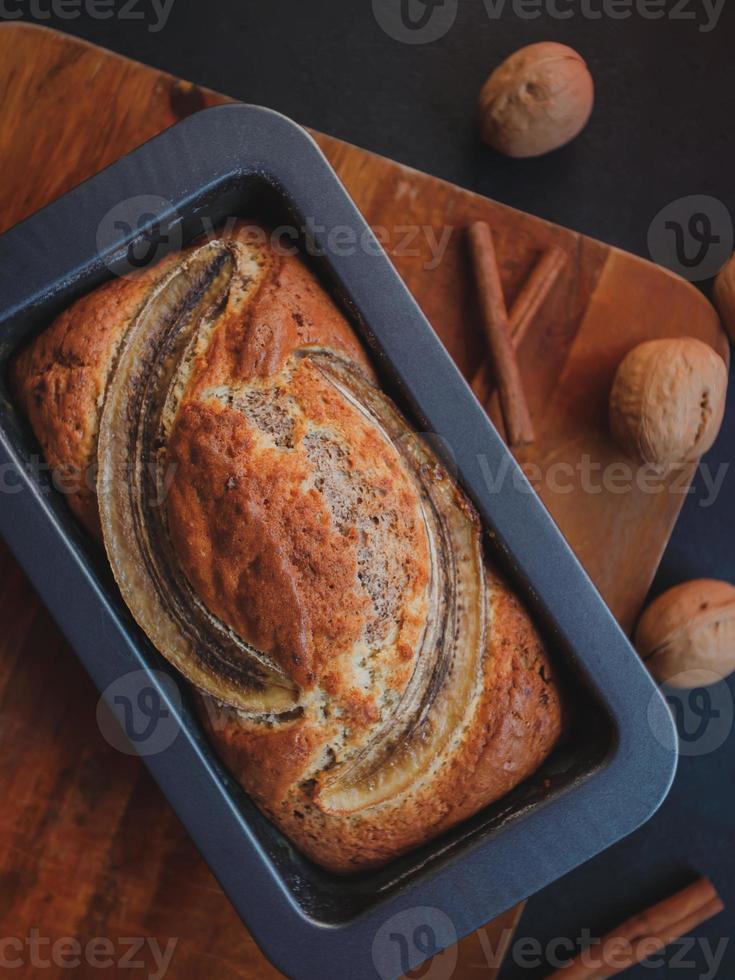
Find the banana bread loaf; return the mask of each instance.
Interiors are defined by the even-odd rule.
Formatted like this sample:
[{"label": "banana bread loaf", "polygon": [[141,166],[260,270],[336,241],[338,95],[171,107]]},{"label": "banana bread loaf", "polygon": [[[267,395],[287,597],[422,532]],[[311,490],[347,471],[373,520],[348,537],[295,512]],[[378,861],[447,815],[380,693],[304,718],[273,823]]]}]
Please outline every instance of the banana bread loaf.
[{"label": "banana bread loaf", "polygon": [[229,769],[260,807],[307,856],[338,874],[379,865],[431,838],[500,797],[536,770],[559,738],[563,714],[550,660],[528,615],[485,557],[479,520],[457,485],[379,387],[368,359],[343,314],[300,259],[276,247],[264,227],[242,221],[217,240],[195,245],[131,276],[113,280],[70,307],[14,361],[13,388],[75,514],[104,545],[125,603],[155,646],[195,687],[204,725]]}]

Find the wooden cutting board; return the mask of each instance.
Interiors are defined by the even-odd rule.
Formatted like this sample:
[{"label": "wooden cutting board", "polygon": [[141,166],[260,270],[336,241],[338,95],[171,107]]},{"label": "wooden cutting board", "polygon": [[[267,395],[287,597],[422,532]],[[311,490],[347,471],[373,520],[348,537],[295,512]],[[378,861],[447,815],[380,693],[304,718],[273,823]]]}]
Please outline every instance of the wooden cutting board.
[{"label": "wooden cutting board", "polygon": [[[543,498],[623,626],[629,629],[642,603],[684,498],[682,492],[645,493],[636,487],[620,493],[620,476],[603,485],[605,467],[623,462],[608,436],[605,421],[608,386],[618,361],[629,348],[646,338],[686,334],[701,337],[727,358],[728,347],[713,309],[692,286],[640,259],[334,139],[314,134],[368,221],[381,232],[398,269],[462,370],[471,375],[485,353],[462,231],[474,219],[488,220],[496,233],[506,295],[510,302],[542,250],[555,243],[569,255],[567,269],[521,347],[521,363],[538,441],[523,456]],[[166,802],[137,760],[117,754],[102,738],[95,723],[96,692],[7,550],[0,544],[0,747],[0,935],[26,940],[35,928],[41,938],[111,939],[120,958],[123,937],[178,938],[171,973],[179,980],[278,976],[259,953]],[[187,114],[227,99],[59,33],[24,24],[0,25],[0,230],[6,229]],[[495,975],[484,954],[513,933],[518,909],[462,943],[455,980]],[[74,976],[98,977],[103,970],[83,959]],[[36,976],[27,944],[19,975]],[[133,957],[153,966],[153,956],[147,944]],[[432,248],[444,240],[446,249],[437,265]],[[68,970],[50,966],[45,976],[67,976]]]}]

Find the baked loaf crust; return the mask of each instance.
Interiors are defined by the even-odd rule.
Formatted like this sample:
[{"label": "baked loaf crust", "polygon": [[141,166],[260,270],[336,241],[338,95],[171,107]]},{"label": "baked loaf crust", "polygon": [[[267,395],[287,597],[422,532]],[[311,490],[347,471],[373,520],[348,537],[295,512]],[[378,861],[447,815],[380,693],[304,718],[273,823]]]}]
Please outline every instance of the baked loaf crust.
[{"label": "baked loaf crust", "polygon": [[300,259],[275,247],[262,226],[242,222],[216,241],[197,245],[129,278],[116,279],[75,303],[17,358],[12,371],[15,391],[76,515],[105,546],[124,599],[152,642],[197,688],[203,721],[226,764],[263,811],[312,859],[339,874],[379,865],[435,836],[503,795],[537,769],[561,734],[560,696],[546,652],[526,612],[484,557],[478,518],[456,485],[376,384],[372,369],[347,321]]}]

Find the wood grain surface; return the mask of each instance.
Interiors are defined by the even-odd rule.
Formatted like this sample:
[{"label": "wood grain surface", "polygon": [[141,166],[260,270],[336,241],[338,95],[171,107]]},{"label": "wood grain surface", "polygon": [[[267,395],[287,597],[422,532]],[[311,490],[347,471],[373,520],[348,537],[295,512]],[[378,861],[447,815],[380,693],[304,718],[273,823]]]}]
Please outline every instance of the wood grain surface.
[{"label": "wood grain surface", "polygon": [[[567,269],[522,345],[519,357],[538,440],[520,457],[542,497],[624,627],[630,628],[639,610],[682,503],[691,473],[680,474],[678,486],[651,491],[635,484],[607,434],[606,408],[610,379],[621,356],[636,343],[653,336],[693,335],[708,341],[726,358],[727,346],[714,311],[693,287],[644,261],[334,139],[314,134],[369,222],[379,231],[399,270],[462,370],[470,377],[485,353],[463,230],[475,219],[489,222],[496,238],[509,304],[542,250],[553,243],[568,253]],[[0,778],[0,935],[22,941],[17,976],[37,976],[33,958],[48,958],[52,941],[75,936],[83,945],[104,936],[115,946],[111,964],[103,969],[83,955],[74,977],[122,973],[121,955],[144,963],[132,975],[154,971],[156,961],[148,940],[132,958],[122,939],[154,939],[163,949],[170,938],[177,939],[169,975],[186,980],[279,976],[260,954],[164,799],[138,761],[117,753],[102,739],[95,721],[96,694],[94,688],[9,553],[0,544],[0,742],[4,759]],[[225,98],[55,32],[28,25],[0,25],[0,230],[6,229],[185,115]],[[519,915],[518,908],[460,945],[456,979],[494,976],[485,952],[508,940]],[[51,965],[43,976],[69,976],[69,969]],[[95,963],[107,960],[101,946]]]}]

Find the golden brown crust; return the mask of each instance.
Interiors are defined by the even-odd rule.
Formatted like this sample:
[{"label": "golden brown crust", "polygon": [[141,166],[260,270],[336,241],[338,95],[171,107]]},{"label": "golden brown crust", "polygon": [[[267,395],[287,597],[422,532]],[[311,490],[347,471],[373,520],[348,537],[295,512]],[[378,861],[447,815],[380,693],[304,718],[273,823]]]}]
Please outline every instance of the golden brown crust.
[{"label": "golden brown crust", "polygon": [[[330,796],[330,775],[368,751],[380,726],[399,725],[398,710],[416,676],[427,629],[436,561],[426,509],[435,481],[438,502],[468,544],[479,542],[475,514],[437,466],[427,485],[417,482],[405,457],[363,404],[349,397],[312,352],[322,349],[371,379],[372,370],[347,321],[302,262],[267,245],[261,227],[241,223],[226,236],[236,269],[224,307],[191,364],[166,440],[168,534],[180,569],[209,613],[276,664],[299,689],[298,710],[284,717],[244,713],[201,694],[203,720],[225,761],[256,802],[308,856],[339,874],[380,864],[440,833],[498,798],[531,774],[549,753],[561,731],[561,704],[548,659],[533,625],[509,589],[487,568],[480,578],[477,662],[468,657],[466,683],[445,682],[443,709],[462,721],[447,740],[438,724],[407,732],[408,757],[423,740],[436,737],[438,755],[416,774],[404,758],[393,769],[407,777],[372,796],[358,790]],[[13,385],[52,468],[66,474],[84,474],[94,464],[105,396],[132,322],[181,259],[175,256],[129,279],[117,280],[77,302],[15,361]],[[73,486],[69,504],[88,528],[101,534],[94,491],[87,480]],[[464,593],[464,607],[472,607],[472,591]]]},{"label": "golden brown crust", "polygon": [[343,585],[356,579],[356,560],[331,527],[325,507],[316,494],[299,492],[307,473],[276,453],[258,452],[249,426],[238,412],[217,403],[189,403],[182,407],[170,447],[170,459],[175,472],[167,505],[173,542],[185,573],[209,609],[258,649],[274,656],[300,685],[313,684],[319,670],[314,658],[327,647],[342,649],[356,642],[364,623],[365,597],[343,592]]},{"label": "golden brown crust", "polygon": [[257,732],[243,725],[236,716],[209,700],[201,702],[203,721],[228,768],[278,826],[314,861],[340,875],[378,866],[440,834],[500,798],[538,769],[562,731],[562,703],[549,658],[527,613],[501,579],[493,575],[488,585],[488,601],[493,605],[493,622],[489,637],[484,686],[461,746],[436,778],[415,793],[407,793],[399,803],[380,806],[349,816],[326,814],[313,804],[313,786],[298,786],[297,775],[305,770],[316,747],[312,731],[303,719],[279,731]]},{"label": "golden brown crust", "polygon": [[[297,257],[260,245],[261,237],[256,237],[252,246],[261,270],[258,287],[244,308],[237,306],[226,312],[191,383],[190,394],[194,398],[203,386],[245,381],[277,374],[291,354],[304,346],[317,344],[341,351],[370,373],[371,369],[360,345],[345,319],[315,278]],[[233,239],[247,245],[250,237],[246,226],[240,226],[233,231]]]},{"label": "golden brown crust", "polygon": [[152,286],[177,259],[173,254],[154,267],[127,278],[114,279],[77,301],[65,311],[30,345],[22,351],[12,365],[11,380],[15,395],[30,423],[56,480],[75,514],[97,538],[101,536],[95,491],[97,437],[101,407],[115,353],[131,319],[145,300]]}]

